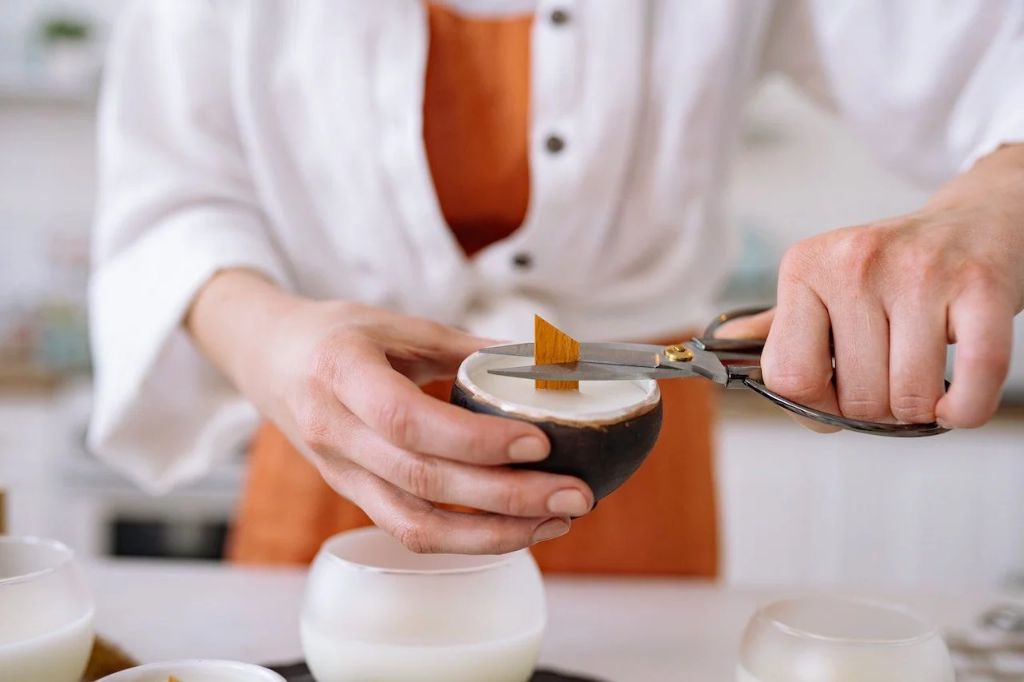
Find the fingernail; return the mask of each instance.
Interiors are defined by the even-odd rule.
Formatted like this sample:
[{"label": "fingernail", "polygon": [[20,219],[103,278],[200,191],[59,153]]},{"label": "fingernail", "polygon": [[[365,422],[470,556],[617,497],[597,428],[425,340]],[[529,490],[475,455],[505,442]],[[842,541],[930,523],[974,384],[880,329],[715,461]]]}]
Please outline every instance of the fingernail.
[{"label": "fingernail", "polygon": [[523,436],[512,442],[508,450],[508,456],[511,460],[520,462],[537,461],[544,459],[548,455],[549,447],[545,441],[535,436]]},{"label": "fingernail", "polygon": [[567,521],[560,519],[550,519],[537,527],[534,532],[531,539],[531,544],[539,543],[559,537],[567,533],[570,529],[570,525]]},{"label": "fingernail", "polygon": [[583,515],[590,511],[590,505],[583,493],[575,489],[563,489],[552,494],[547,501],[547,510],[553,514],[564,515],[574,517]]}]

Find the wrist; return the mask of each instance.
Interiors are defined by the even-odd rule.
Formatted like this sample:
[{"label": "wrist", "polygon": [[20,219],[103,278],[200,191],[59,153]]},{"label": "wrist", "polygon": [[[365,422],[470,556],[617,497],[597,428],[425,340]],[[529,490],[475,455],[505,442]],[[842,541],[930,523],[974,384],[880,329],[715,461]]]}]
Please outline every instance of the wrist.
[{"label": "wrist", "polygon": [[248,368],[259,365],[261,351],[267,344],[273,325],[302,303],[302,299],[282,290],[258,272],[244,269],[228,269],[219,272],[209,279],[197,293],[184,320],[184,326],[204,354],[235,386],[244,391],[245,377],[254,375]]},{"label": "wrist", "polygon": [[926,209],[943,210],[968,207],[991,208],[997,211],[1014,213],[1019,220],[1024,209],[1024,143],[1003,146],[978,160],[973,166],[944,185],[927,202]]},{"label": "wrist", "polygon": [[1004,146],[982,158],[970,169],[948,183],[935,193],[924,206],[924,212],[935,215],[960,216],[964,227],[970,231],[970,239],[985,252],[993,255],[993,263],[1004,264],[1003,270],[1015,281],[1018,295],[1024,303],[1024,143]]}]

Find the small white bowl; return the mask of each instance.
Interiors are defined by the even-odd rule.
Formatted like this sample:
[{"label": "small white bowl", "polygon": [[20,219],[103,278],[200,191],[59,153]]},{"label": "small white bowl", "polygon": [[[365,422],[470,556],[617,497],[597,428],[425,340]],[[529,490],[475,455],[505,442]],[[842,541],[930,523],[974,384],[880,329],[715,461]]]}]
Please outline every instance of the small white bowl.
[{"label": "small white bowl", "polygon": [[286,682],[284,678],[276,673],[260,666],[238,662],[214,660],[194,659],[147,664],[122,671],[103,678],[98,682],[166,682],[172,674],[182,682]]}]

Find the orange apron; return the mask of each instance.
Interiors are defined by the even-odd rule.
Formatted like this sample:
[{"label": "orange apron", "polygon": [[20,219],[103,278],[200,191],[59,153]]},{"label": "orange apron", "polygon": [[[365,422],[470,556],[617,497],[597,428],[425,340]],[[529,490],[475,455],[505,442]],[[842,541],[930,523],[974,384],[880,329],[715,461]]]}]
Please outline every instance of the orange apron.
[{"label": "orange apron", "polygon": [[[489,19],[464,17],[442,5],[429,4],[430,44],[425,83],[423,136],[438,201],[454,234],[468,256],[511,233],[522,223],[529,201],[529,40],[532,17]],[[662,382],[665,419],[659,443],[636,475],[585,517],[574,521],[571,533],[531,549],[545,571],[715,576],[718,564],[716,512],[712,472],[711,424],[713,420],[712,385],[699,379]],[[362,511],[329,488],[317,472],[271,424],[262,426],[251,445],[249,474],[228,550],[233,560],[251,563],[309,563],[322,541],[331,534],[371,523]],[[447,400],[450,382],[438,382],[423,389],[440,399]]]}]

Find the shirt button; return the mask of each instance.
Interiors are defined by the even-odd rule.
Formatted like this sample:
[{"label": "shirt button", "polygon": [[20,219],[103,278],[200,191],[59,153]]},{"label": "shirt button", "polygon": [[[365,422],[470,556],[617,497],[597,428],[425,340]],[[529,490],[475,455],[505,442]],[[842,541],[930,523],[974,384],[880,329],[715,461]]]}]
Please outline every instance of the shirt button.
[{"label": "shirt button", "polygon": [[567,24],[570,19],[570,15],[568,11],[563,9],[556,9],[550,13],[550,20],[554,25],[559,26]]},{"label": "shirt button", "polygon": [[550,153],[555,154],[559,153],[565,148],[566,144],[563,138],[557,135],[552,134],[547,137],[545,141],[545,147]]},{"label": "shirt button", "polygon": [[523,270],[528,270],[532,265],[532,258],[528,253],[520,252],[513,255],[511,262],[516,269]]}]

